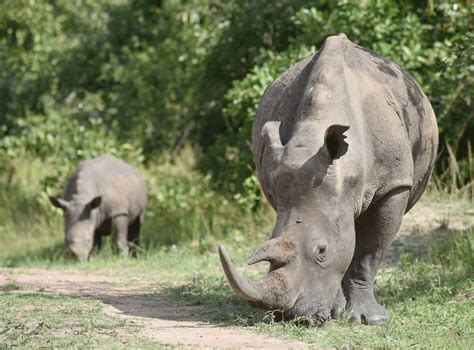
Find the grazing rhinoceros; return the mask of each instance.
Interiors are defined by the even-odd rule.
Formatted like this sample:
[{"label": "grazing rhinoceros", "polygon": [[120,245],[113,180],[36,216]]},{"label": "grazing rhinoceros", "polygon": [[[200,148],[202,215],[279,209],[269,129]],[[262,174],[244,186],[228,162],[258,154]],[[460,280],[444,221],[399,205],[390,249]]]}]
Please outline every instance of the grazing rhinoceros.
[{"label": "grazing rhinoceros", "polygon": [[253,126],[252,145],[258,178],[267,198],[277,213],[276,222],[270,239],[257,249],[250,258],[249,264],[265,261],[270,262],[270,271],[266,277],[258,281],[250,281],[239,274],[232,264],[224,247],[219,247],[221,262],[230,284],[239,296],[258,307],[282,311],[284,317],[305,316],[311,324],[321,324],[331,316],[336,317],[344,306],[351,311],[353,320],[369,324],[381,324],[387,320],[388,313],[375,299],[373,289],[375,275],[400,226],[403,216],[418,200],[427,186],[434,164],[438,142],[436,119],[429,100],[412,77],[395,64],[362,47],[353,44],[343,33],[326,39],[318,52],[292,66],[269,86],[261,99]]},{"label": "grazing rhinoceros", "polygon": [[102,235],[110,235],[113,223],[116,229],[116,243],[120,253],[128,256],[129,246],[135,254],[138,243],[140,228],[144,220],[147,201],[147,192],[145,182],[141,175],[133,168],[125,162],[110,155],[103,155],[99,157],[81,162],[66,184],[62,198],[50,197],[51,204],[62,209],[64,214],[65,242],[70,251],[81,261],[87,260],[93,247],[100,249]]}]

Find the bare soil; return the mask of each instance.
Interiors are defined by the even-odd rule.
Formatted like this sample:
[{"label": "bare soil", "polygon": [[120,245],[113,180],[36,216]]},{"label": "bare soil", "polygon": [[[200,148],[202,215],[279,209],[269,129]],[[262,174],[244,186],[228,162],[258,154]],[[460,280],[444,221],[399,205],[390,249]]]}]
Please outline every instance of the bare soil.
[{"label": "bare soil", "polygon": [[465,230],[474,226],[474,208],[470,202],[451,202],[448,200],[445,202],[425,204],[423,201],[414,206],[404,217],[399,231],[386,257],[383,265],[385,266],[397,263],[400,253],[409,252],[413,252],[426,250],[433,242],[443,239],[449,234],[450,230]]}]

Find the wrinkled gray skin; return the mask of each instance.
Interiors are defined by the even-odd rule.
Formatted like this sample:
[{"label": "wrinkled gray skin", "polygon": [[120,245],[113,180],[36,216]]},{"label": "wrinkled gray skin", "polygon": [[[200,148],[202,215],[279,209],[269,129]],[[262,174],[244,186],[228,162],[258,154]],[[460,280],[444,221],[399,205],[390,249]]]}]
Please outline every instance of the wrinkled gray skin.
[{"label": "wrinkled gray skin", "polygon": [[352,320],[369,324],[381,324],[387,320],[388,313],[375,299],[373,291],[374,278],[382,260],[398,230],[403,216],[418,200],[426,188],[433,168],[438,142],[436,119],[429,100],[412,77],[395,64],[349,41],[344,34],[328,37],[317,53],[295,64],[268,87],[260,102],[253,128],[253,152],[258,178],[267,198],[278,214],[271,238],[252,254],[249,264],[261,261],[270,261],[270,272],[260,281],[250,281],[241,276],[233,266],[224,247],[219,247],[221,260],[229,282],[236,292],[254,306],[281,311],[284,317],[306,316],[311,324],[321,324],[331,316],[336,317],[344,307],[351,311]]},{"label": "wrinkled gray skin", "polygon": [[110,155],[103,155],[99,157],[81,162],[66,184],[62,198],[50,197],[51,204],[62,209],[64,214],[65,238],[66,246],[79,261],[86,261],[94,247],[100,249],[102,236],[111,234],[113,224],[116,229],[116,245],[121,255],[127,256],[131,247],[131,251],[134,255],[139,242],[139,232],[144,220],[147,201],[147,192],[145,182],[141,175],[133,168],[125,162]]}]

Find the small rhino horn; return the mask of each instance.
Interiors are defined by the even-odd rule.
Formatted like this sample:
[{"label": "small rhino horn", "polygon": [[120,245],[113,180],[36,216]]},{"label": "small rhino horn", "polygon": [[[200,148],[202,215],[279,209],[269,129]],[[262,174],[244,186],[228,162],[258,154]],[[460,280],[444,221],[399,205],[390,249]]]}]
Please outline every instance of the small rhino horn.
[{"label": "small rhino horn", "polygon": [[269,240],[255,250],[249,259],[247,264],[251,265],[263,261],[269,261],[272,265],[283,266],[290,262],[296,254],[295,245],[293,241],[284,237],[277,237]]}]

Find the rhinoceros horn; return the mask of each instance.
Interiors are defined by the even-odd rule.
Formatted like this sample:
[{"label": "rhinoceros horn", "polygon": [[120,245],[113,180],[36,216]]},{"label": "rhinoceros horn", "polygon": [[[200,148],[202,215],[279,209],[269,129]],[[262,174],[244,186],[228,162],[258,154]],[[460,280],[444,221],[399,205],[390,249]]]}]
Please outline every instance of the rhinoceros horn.
[{"label": "rhinoceros horn", "polygon": [[[284,285],[285,281],[281,277],[283,273],[278,273],[272,272],[261,280],[253,282],[248,280],[238,273],[233,265],[225,248],[220,244],[219,249],[220,259],[227,278],[234,291],[242,298],[248,301],[255,306],[266,308],[278,308],[283,309],[288,306],[288,296],[285,295],[287,287]],[[295,255],[295,248],[293,242],[285,238],[280,237],[267,241],[253,253],[249,260],[249,265],[261,261],[268,261],[272,264],[272,268],[283,266],[290,261]],[[277,283],[280,288],[276,288]]]},{"label": "rhinoceros horn", "polygon": [[284,237],[278,237],[267,241],[262,245],[256,249],[249,259],[247,264],[251,265],[263,261],[267,261],[271,263],[273,267],[280,267],[285,265],[290,262],[295,255],[295,247],[294,242]]},{"label": "rhinoceros horn", "polygon": [[263,304],[263,296],[262,291],[257,288],[255,284],[245,278],[238,273],[234,267],[224,246],[219,245],[219,252],[221,263],[227,278],[230,284],[237,294],[242,298],[250,302],[258,304]]}]

